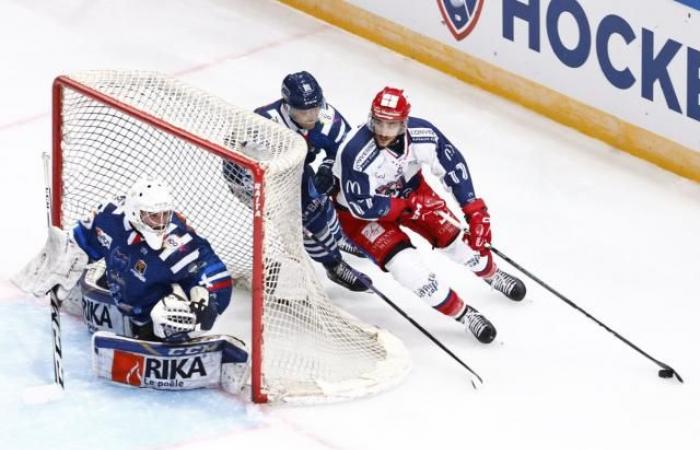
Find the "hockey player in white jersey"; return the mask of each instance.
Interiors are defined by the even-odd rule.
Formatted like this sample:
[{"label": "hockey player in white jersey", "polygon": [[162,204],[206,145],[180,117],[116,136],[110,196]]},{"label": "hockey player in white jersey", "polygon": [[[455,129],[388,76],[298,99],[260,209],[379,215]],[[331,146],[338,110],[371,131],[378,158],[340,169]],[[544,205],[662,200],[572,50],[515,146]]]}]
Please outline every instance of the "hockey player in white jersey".
[{"label": "hockey player in white jersey", "polygon": [[[340,182],[340,190],[336,198],[340,223],[345,233],[382,268],[390,272],[395,279],[440,312],[464,323],[480,342],[489,343],[496,337],[496,330],[492,323],[458,296],[439,274],[422,264],[420,256],[401,227],[405,227],[422,236],[452,259],[466,266],[476,275],[515,302],[524,299],[526,289],[521,280],[497,268],[488,245],[491,240],[490,217],[484,200],[476,197],[466,162],[461,154],[441,132],[428,121],[409,116],[410,106],[402,90],[388,87],[378,93],[372,103],[370,116],[367,123],[353,132],[340,147],[334,171]],[[423,179],[422,168],[428,168],[452,194],[459,204],[469,225],[469,233],[460,238],[460,229],[444,219],[441,214],[452,215],[445,203]]]},{"label": "hockey player in white jersey", "polygon": [[[144,179],[135,183],[125,196],[104,204],[68,231],[51,226],[46,247],[13,281],[25,291],[41,296],[52,290],[71,312],[81,314],[89,329],[94,333],[94,367],[98,374],[114,381],[134,385],[138,379],[127,379],[121,371],[140,366],[139,385],[165,389],[203,387],[222,383],[221,371],[236,367],[237,375],[228,379],[228,387],[240,388],[247,369],[248,356],[243,343],[229,336],[198,337],[211,328],[230,303],[233,282],[226,267],[207,242],[188,225],[184,217],[173,211],[173,202],[167,185],[158,179]],[[178,367],[177,371],[154,370],[158,367]]]},{"label": "hockey player in white jersey", "polygon": [[[350,270],[339,250],[362,257],[365,255],[351,242],[345,239],[339,225],[335,209],[329,195],[335,188],[335,180],[332,171],[338,147],[351,128],[342,115],[325,100],[322,89],[315,78],[307,71],[288,74],[282,81],[282,98],[269,104],[255,109],[256,113],[276,122],[303,136],[308,144],[308,151],[304,166],[301,189],[302,203],[302,222],[306,233],[304,237],[304,247],[311,258],[323,265],[330,280],[353,291],[367,291],[371,280],[364,274],[356,270]],[[226,162],[224,166],[224,174],[230,185],[247,179],[243,169],[233,163]],[[312,164],[322,154],[326,154],[315,172]]]}]

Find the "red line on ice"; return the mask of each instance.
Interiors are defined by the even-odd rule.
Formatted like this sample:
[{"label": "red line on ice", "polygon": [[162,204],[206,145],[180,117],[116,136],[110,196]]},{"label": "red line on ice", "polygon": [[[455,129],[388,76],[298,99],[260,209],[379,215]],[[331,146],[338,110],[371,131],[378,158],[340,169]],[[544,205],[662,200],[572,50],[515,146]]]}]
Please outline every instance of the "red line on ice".
[{"label": "red line on ice", "polygon": [[[171,75],[178,76],[183,76],[213,67],[226,61],[233,60],[251,55],[261,51],[277,47],[296,40],[305,38],[324,31],[331,27],[323,26],[322,27],[284,37],[275,41],[258,46],[240,53],[234,53],[222,56],[206,63],[198,64],[175,72]],[[44,112],[42,113],[33,115],[0,125],[0,132],[50,117],[50,112]]]}]

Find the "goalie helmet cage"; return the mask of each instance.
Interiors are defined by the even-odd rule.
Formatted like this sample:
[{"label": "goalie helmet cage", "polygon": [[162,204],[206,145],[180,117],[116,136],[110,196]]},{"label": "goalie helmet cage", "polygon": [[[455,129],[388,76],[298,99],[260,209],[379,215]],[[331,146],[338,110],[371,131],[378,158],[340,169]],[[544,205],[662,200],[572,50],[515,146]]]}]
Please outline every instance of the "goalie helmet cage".
[{"label": "goalie helmet cage", "polygon": [[91,71],[56,78],[53,85],[52,224],[69,227],[104,201],[122,194],[141,176],[158,176],[170,184],[177,209],[200,235],[208,240],[235,280],[244,280],[251,288],[251,396],[254,402],[280,401],[313,403],[353,398],[379,392],[402,381],[411,365],[403,344],[388,332],[366,324],[330,303],[303,248],[300,203],[300,183],[307,144],[299,135],[282,126],[169,77],[153,72],[115,71]]}]

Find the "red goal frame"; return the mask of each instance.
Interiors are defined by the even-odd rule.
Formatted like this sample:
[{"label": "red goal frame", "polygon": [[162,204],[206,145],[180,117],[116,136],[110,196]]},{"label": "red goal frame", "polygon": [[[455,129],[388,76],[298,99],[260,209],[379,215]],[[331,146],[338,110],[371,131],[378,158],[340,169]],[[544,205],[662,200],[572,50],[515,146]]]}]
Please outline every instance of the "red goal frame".
[{"label": "red goal frame", "polygon": [[262,386],[263,333],[264,265],[264,251],[263,247],[265,195],[265,171],[257,162],[204,139],[155,117],[114,99],[65,76],[60,76],[54,79],[52,90],[52,176],[51,221],[54,226],[61,227],[63,182],[62,125],[63,91],[69,89],[103,104],[114,108],[126,114],[183,140],[205,151],[212,153],[221,158],[243,166],[251,172],[254,181],[253,204],[253,267],[251,292],[252,296],[251,363],[251,399],[257,403],[264,403],[269,400]]}]

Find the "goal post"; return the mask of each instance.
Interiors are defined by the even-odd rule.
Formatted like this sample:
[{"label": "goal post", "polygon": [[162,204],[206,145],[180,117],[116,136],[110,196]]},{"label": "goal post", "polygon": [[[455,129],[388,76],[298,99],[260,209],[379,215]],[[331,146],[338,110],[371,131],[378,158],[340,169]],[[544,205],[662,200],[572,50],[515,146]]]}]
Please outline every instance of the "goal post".
[{"label": "goal post", "polygon": [[52,220],[55,226],[69,227],[100,203],[125,192],[138,177],[159,176],[171,185],[176,208],[220,256],[234,279],[241,280],[251,288],[251,396],[254,402],[281,401],[313,403],[358,397],[378,392],[400,382],[410,369],[409,357],[401,342],[385,330],[370,326],[335,306],[326,295],[303,248],[300,203],[301,174],[306,153],[306,142],[295,132],[170,77],[152,72],[118,71],[91,71],[56,78],[53,85]]}]

